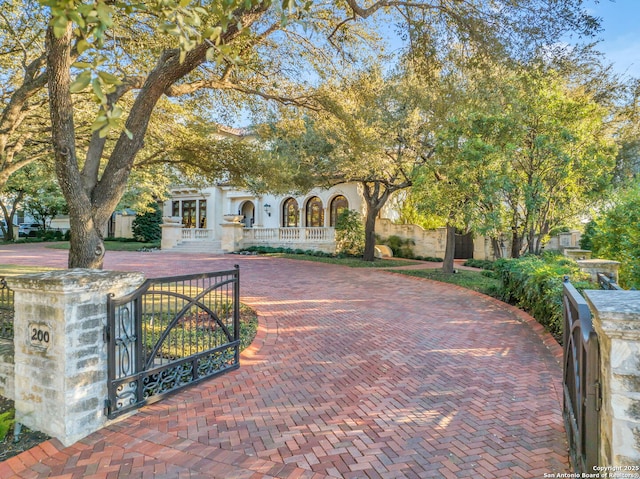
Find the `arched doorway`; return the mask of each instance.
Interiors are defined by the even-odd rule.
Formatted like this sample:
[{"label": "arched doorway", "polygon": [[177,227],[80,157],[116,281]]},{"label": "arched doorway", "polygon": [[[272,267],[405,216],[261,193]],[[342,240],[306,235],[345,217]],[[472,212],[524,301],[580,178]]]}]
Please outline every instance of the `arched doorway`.
[{"label": "arched doorway", "polygon": [[338,195],[331,200],[330,207],[330,226],[335,228],[338,218],[342,212],[348,210],[349,208],[348,200],[342,195]]},{"label": "arched doorway", "polygon": [[241,221],[247,229],[248,228],[253,227],[255,220],[255,207],[252,201],[247,201],[242,204],[240,212],[243,216],[243,218]]},{"label": "arched doorway", "polygon": [[324,227],[324,210],[322,202],[320,198],[316,196],[314,196],[307,201],[306,208],[306,227]]},{"label": "arched doorway", "polygon": [[285,200],[282,207],[282,227],[297,227],[299,224],[299,210],[297,201],[293,198],[290,197]]}]

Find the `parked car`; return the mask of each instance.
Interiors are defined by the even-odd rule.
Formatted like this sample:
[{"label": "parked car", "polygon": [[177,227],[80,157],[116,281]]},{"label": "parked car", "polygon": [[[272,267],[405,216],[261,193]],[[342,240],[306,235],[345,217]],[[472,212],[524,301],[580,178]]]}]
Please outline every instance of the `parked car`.
[{"label": "parked car", "polygon": [[37,236],[39,231],[42,231],[42,225],[38,223],[20,223],[18,230],[18,237],[33,237]]}]

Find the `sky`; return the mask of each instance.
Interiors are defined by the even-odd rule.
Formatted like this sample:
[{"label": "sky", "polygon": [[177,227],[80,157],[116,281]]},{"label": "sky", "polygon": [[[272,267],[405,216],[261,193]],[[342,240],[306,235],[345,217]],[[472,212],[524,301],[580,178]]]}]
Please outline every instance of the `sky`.
[{"label": "sky", "polygon": [[605,54],[605,58],[614,65],[614,69],[618,73],[636,77],[640,77],[640,25],[637,21],[640,17],[640,0],[586,0],[585,7],[590,14],[601,19],[601,25],[604,30],[596,36],[603,41],[596,47]]}]

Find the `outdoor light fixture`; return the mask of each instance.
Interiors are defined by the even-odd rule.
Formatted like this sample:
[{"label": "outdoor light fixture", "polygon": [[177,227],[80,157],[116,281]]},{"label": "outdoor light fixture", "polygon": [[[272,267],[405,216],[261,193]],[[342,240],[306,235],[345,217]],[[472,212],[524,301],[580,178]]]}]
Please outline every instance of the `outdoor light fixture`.
[{"label": "outdoor light fixture", "polygon": [[264,210],[270,218],[271,214],[271,205],[269,204],[264,204]]}]

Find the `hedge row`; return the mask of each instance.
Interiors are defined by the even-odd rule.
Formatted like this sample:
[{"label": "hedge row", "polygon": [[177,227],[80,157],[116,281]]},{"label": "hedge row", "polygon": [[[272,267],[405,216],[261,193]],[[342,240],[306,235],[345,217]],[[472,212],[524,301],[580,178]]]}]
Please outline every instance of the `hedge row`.
[{"label": "hedge row", "polygon": [[576,262],[558,254],[546,253],[541,256],[527,256],[517,259],[502,259],[494,262],[494,270],[499,276],[502,282],[502,286],[499,292],[500,299],[516,306],[528,312],[554,336],[558,342],[562,343],[563,319],[562,303],[563,287],[563,277],[568,276],[573,284],[579,291],[583,289],[594,288],[593,284],[589,282],[589,275],[579,270]]}]

